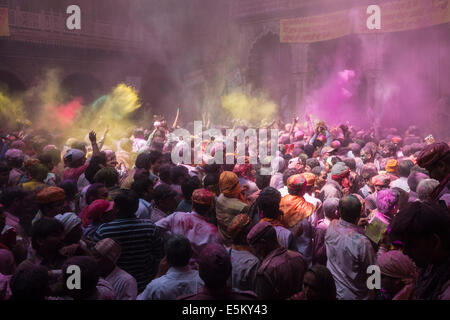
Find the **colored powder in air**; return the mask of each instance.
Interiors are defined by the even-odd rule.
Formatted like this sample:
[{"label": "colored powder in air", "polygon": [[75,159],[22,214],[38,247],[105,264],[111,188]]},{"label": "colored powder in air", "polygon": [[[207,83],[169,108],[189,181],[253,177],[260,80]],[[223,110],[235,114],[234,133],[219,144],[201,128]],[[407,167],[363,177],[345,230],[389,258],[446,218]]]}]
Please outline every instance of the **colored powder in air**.
[{"label": "colored powder in air", "polygon": [[256,126],[264,122],[270,122],[275,116],[277,112],[277,105],[273,102],[267,99],[263,95],[255,96],[250,96],[240,92],[233,92],[230,94],[223,96],[221,100],[223,108],[229,112],[234,119],[242,120],[251,125]]},{"label": "colored powder in air", "polygon": [[131,113],[141,107],[137,93],[133,88],[122,83],[116,86],[108,95],[102,96],[95,101],[89,108],[85,110],[75,122],[77,128],[72,128],[71,132],[71,136],[82,138],[91,130],[95,130],[99,137],[107,125],[110,129],[108,135],[109,143],[114,142],[127,135],[132,130],[133,124],[128,118]]},{"label": "colored powder in air", "polygon": [[12,128],[17,121],[24,120],[24,116],[23,107],[22,101],[20,99],[16,99],[8,96],[4,93],[0,91],[0,127],[7,128]]},{"label": "colored powder in air", "polygon": [[108,97],[108,95],[104,95],[102,96],[95,101],[91,106],[92,109],[100,109],[100,108],[106,100]]},{"label": "colored powder in air", "polygon": [[118,85],[114,88],[112,92],[106,99],[101,109],[103,111],[109,111],[114,113],[117,117],[122,118],[126,116],[140,107],[139,98],[135,90],[129,86],[123,83]]},{"label": "colored powder in air", "polygon": [[82,106],[82,103],[83,99],[81,98],[75,98],[74,100],[65,105],[57,107],[56,110],[56,116],[59,123],[64,126],[72,125],[73,122],[81,110]]}]

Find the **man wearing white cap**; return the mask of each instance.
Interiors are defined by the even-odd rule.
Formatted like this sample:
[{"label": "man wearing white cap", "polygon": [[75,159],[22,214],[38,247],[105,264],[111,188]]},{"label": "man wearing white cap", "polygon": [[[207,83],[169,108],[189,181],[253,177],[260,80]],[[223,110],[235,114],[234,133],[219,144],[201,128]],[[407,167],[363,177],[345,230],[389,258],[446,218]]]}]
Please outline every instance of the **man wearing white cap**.
[{"label": "man wearing white cap", "polygon": [[76,149],[69,149],[64,156],[64,162],[68,166],[64,171],[64,180],[70,180],[77,181],[80,175],[85,171],[88,166],[88,162],[87,164],[85,154],[83,151]]},{"label": "man wearing white cap", "polygon": [[[84,172],[89,165],[86,161],[86,154],[82,150],[73,148],[66,151],[64,158],[64,164],[68,166],[65,168],[63,176],[64,176],[64,180],[73,180],[76,184],[78,179]],[[92,156],[96,156],[100,155],[100,151],[96,141],[96,135],[94,131],[89,132],[89,138],[91,142],[93,152]]]},{"label": "man wearing white cap", "polygon": [[63,224],[64,228],[63,234],[65,235],[63,240],[64,246],[61,250],[60,253],[66,256],[84,255],[88,254],[87,244],[82,240],[81,241],[82,235],[81,220],[75,213],[71,212],[65,212],[67,213],[57,215],[54,217],[58,220]]}]

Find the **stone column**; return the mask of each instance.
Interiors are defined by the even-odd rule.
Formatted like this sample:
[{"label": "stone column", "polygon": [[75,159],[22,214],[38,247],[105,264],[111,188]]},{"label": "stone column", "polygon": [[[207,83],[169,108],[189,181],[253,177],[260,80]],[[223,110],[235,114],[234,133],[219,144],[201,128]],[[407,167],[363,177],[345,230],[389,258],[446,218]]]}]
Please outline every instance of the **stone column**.
[{"label": "stone column", "polygon": [[381,98],[383,89],[382,82],[383,60],[383,49],[386,35],[382,34],[367,34],[360,36],[362,41],[362,50],[361,52],[363,68],[362,66],[362,72],[365,76],[367,81],[367,93],[365,105],[369,114],[380,114],[384,103]]},{"label": "stone column", "polygon": [[292,113],[301,116],[305,113],[305,104],[306,88],[307,70],[307,66],[308,44],[296,43],[291,45],[292,59],[292,76],[294,83],[295,93],[295,97],[291,108]]}]

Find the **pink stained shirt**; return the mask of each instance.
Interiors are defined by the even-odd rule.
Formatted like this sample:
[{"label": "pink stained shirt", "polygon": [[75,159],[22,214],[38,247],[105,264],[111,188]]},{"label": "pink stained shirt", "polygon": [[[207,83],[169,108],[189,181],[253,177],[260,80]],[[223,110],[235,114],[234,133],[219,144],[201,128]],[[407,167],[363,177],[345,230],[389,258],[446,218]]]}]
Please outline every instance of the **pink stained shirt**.
[{"label": "pink stained shirt", "polygon": [[156,224],[157,226],[163,229],[167,232],[175,234],[180,234],[186,237],[191,242],[193,249],[193,257],[194,259],[198,257],[203,247],[210,243],[217,243],[221,244],[221,237],[217,228],[217,227],[210,223],[202,216],[195,212],[176,212],[160,220]]},{"label": "pink stained shirt", "polygon": [[77,168],[66,168],[64,171],[64,175],[63,173],[64,180],[74,180],[75,182],[76,183],[78,179],[85,171],[89,164],[87,161],[85,164]]}]

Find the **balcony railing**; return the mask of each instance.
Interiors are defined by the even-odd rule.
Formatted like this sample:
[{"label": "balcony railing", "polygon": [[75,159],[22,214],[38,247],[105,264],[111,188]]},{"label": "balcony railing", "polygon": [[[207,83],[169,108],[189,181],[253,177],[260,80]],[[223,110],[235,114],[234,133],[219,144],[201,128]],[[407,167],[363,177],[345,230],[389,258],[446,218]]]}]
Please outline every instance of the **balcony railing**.
[{"label": "balcony railing", "polygon": [[288,10],[300,7],[305,1],[299,0],[234,0],[232,4],[231,13],[232,17],[237,19],[246,17],[251,16],[275,13],[273,12]]},{"label": "balcony railing", "polygon": [[9,9],[10,40],[30,42],[60,46],[78,47],[100,49],[126,51],[134,51],[143,49],[145,40],[148,37],[143,28],[131,27],[95,22],[88,18],[83,16],[81,18],[81,30],[69,30],[66,26],[66,22],[68,15],[62,13],[46,12],[35,13],[33,12],[21,11],[19,7],[15,9]]}]

